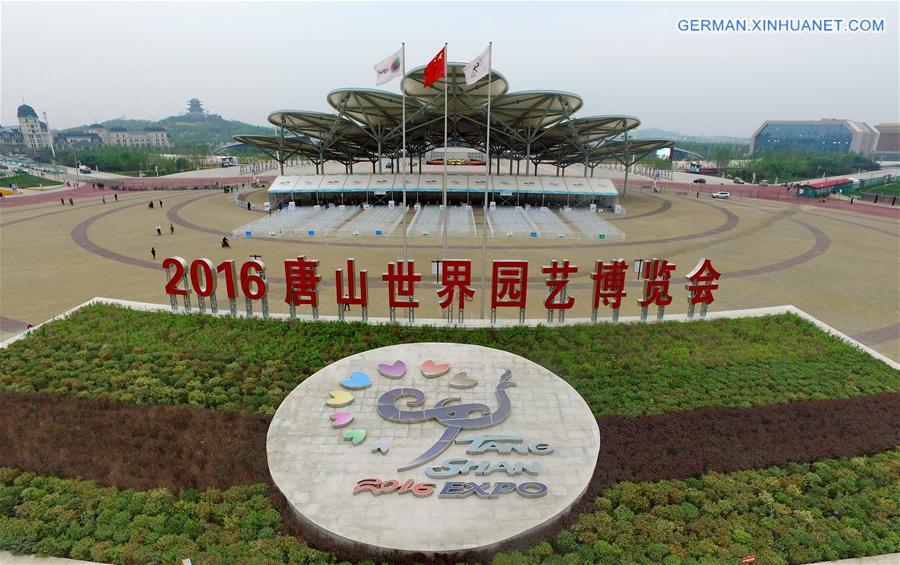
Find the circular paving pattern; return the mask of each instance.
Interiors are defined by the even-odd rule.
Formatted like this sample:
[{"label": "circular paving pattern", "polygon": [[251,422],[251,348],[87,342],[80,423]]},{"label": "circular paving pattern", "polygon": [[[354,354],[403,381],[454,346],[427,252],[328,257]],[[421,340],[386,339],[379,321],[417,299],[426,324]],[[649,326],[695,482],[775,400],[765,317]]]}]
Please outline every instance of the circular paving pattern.
[{"label": "circular paving pattern", "polygon": [[569,384],[535,363],[508,352],[465,344],[424,343],[391,346],[349,356],[319,371],[297,386],[278,408],[267,434],[267,455],[271,476],[297,516],[321,534],[340,544],[363,544],[373,551],[396,550],[431,554],[489,548],[544,526],[549,527],[586,492],[599,454],[600,432],[588,405]]}]

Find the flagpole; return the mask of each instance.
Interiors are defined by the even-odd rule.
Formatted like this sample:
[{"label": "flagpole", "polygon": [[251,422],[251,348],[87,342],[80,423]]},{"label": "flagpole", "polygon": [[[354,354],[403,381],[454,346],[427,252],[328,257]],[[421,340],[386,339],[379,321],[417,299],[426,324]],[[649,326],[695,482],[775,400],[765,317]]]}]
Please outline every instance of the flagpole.
[{"label": "flagpole", "polygon": [[488,189],[490,182],[491,159],[490,152],[490,122],[492,81],[492,42],[489,42],[488,53],[488,91],[486,131],[486,160],[486,176],[483,211],[483,234],[481,280],[481,308],[480,317],[484,320],[486,297],[485,293],[486,277],[486,259],[488,220],[487,221],[488,209]]},{"label": "flagpole", "polygon": [[[449,78],[447,73],[448,69],[447,58],[447,44],[445,41],[445,46],[443,50],[444,66],[444,104],[445,108],[444,123],[444,144],[443,167],[443,248],[442,259],[446,259],[447,255],[448,237],[448,225],[449,213],[447,200],[448,166],[447,148],[448,144],[448,86]],[[443,262],[442,264],[442,273],[443,271]]]},{"label": "flagpole", "polygon": [[403,229],[403,256],[404,264],[408,263],[407,232],[407,196],[406,192],[407,188],[406,153],[406,123],[405,100],[405,91],[403,83],[406,74],[405,59],[405,41],[402,44],[402,71],[403,75],[401,79],[402,111],[402,144],[401,155],[402,163],[401,167],[402,175],[402,207]]}]

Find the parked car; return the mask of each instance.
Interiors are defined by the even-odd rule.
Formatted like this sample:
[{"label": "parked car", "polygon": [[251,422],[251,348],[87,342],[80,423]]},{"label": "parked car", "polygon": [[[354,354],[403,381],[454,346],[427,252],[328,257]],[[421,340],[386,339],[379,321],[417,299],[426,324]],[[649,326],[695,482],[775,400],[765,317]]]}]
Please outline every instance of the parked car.
[{"label": "parked car", "polygon": [[707,182],[705,178],[698,178],[693,180],[693,183],[698,184],[706,184],[706,182]]},{"label": "parked car", "polygon": [[768,186],[769,184],[768,180],[764,179],[759,182],[760,187],[761,186]]},{"label": "parked car", "polygon": [[735,177],[733,180],[734,183],[740,185],[746,184],[745,183],[745,181],[740,177]]},{"label": "parked car", "polygon": [[712,198],[716,198],[727,199],[730,197],[730,192],[724,191],[719,191],[711,194]]}]

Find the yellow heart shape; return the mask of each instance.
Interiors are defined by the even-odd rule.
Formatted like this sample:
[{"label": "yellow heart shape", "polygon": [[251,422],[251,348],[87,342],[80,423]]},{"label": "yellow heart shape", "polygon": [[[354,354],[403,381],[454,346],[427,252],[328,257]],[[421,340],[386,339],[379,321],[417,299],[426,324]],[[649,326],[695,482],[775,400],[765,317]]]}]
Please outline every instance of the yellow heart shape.
[{"label": "yellow heart shape", "polygon": [[337,408],[346,406],[350,404],[354,401],[353,395],[348,392],[341,390],[330,391],[331,398],[326,403],[327,407]]}]

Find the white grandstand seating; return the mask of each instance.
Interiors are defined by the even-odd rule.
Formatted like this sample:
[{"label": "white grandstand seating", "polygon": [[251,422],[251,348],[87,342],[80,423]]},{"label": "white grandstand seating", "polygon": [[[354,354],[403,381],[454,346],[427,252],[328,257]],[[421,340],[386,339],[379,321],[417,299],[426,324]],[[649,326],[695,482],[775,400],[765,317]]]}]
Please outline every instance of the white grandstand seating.
[{"label": "white grandstand seating", "polygon": [[[234,236],[271,237],[298,237],[331,235],[342,237],[362,236],[367,237],[377,236],[376,231],[380,229],[383,236],[394,234],[402,222],[403,212],[400,206],[371,206],[361,210],[358,206],[302,206],[275,211],[233,231]],[[564,208],[557,212],[545,207],[516,207],[491,205],[488,212],[488,235],[499,238],[525,238],[536,237],[554,239],[586,238],[595,240],[622,241],[626,235],[596,212],[585,208]],[[407,235],[438,237],[442,235],[443,221],[442,207],[437,205],[424,205],[418,208],[407,229]],[[478,234],[473,209],[469,204],[449,207],[448,234],[455,237],[472,237]]]},{"label": "white grandstand seating", "polygon": [[[429,206],[425,205],[419,210],[408,227],[407,235],[440,236],[443,232],[443,219],[442,206]],[[468,205],[450,206],[448,216],[448,234],[456,236],[474,236],[477,232],[472,207]]]},{"label": "white grandstand seating", "polygon": [[249,232],[251,237],[278,237],[289,236],[326,235],[346,221],[359,211],[359,207],[342,205],[329,207],[317,206],[297,207],[293,209],[284,209],[262,217],[233,231],[233,236],[245,236]]},{"label": "white grandstand seating", "polygon": [[252,237],[269,237],[292,236],[295,229],[299,226],[303,225],[313,216],[322,212],[316,207],[296,207],[298,208],[273,211],[271,215],[264,216],[237,229],[232,232],[234,236],[246,236],[248,231]]},{"label": "white grandstand seating", "polygon": [[494,237],[531,237],[532,233],[537,234],[539,230],[532,220],[526,215],[525,211],[522,207],[490,206],[488,214],[488,224]]},{"label": "white grandstand seating", "polygon": [[538,232],[538,237],[547,238],[570,238],[574,235],[570,227],[550,209],[546,207],[526,207],[525,214],[537,228]]},{"label": "white grandstand seating", "polygon": [[332,206],[320,214],[311,218],[309,222],[298,230],[296,228],[293,234],[298,236],[309,235],[321,236],[322,235],[329,235],[332,231],[340,226],[356,214],[361,209],[357,206],[350,206],[340,205],[338,206]]},{"label": "white grandstand seating", "polygon": [[358,215],[337,230],[336,235],[345,236],[390,236],[396,228],[401,223],[403,216],[402,206],[371,206],[365,209]]},{"label": "white grandstand seating", "polygon": [[564,208],[562,214],[574,225],[590,239],[600,239],[616,241],[621,241],[625,239],[625,234],[620,230],[604,219],[597,212],[587,209],[580,209]]}]

